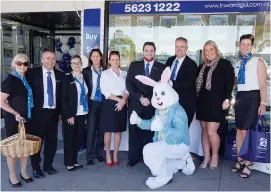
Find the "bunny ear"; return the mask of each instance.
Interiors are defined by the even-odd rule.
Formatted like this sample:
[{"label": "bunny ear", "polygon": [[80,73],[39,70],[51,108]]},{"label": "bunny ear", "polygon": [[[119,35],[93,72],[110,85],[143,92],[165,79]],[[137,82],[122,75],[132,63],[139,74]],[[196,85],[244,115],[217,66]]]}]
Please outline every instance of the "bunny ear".
[{"label": "bunny ear", "polygon": [[134,77],[144,84],[147,85],[154,87],[154,86],[158,83],[148,77],[142,75],[138,75]]},{"label": "bunny ear", "polygon": [[161,82],[164,83],[168,83],[168,81],[170,78],[171,72],[169,67],[166,67],[161,76]]}]

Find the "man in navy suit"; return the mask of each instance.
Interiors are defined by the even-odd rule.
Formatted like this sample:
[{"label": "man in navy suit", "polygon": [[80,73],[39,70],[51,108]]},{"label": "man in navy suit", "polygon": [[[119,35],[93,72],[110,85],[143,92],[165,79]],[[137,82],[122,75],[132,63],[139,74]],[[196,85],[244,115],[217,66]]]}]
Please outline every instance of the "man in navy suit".
[{"label": "man in navy suit", "polygon": [[[144,61],[138,61],[132,62],[129,68],[126,79],[126,86],[129,93],[128,110],[128,116],[129,118],[133,110],[137,112],[138,115],[144,119],[150,119],[155,114],[155,110],[150,103],[153,92],[153,87],[148,86],[143,84],[136,79],[135,78],[136,75],[143,75],[147,76],[156,81],[160,81],[162,72],[165,68],[165,65],[156,61],[155,60],[155,54],[156,48],[154,42],[146,42],[143,47]],[[128,162],[127,166],[132,167],[138,163],[142,158],[142,151],[144,146],[152,141],[153,136],[153,132],[145,130],[142,130],[135,125],[129,124],[129,143]]]},{"label": "man in navy suit", "polygon": [[[62,81],[63,77],[63,73],[55,69],[54,68],[56,64],[56,54],[52,51],[45,51],[42,55],[41,61],[43,66],[35,68],[29,70],[27,75],[28,80],[33,92],[34,108],[33,106],[32,113],[33,115],[31,120],[31,124],[30,128],[29,133],[40,137],[44,140],[44,158],[43,171],[47,172],[50,175],[56,174],[57,172],[52,165],[54,157],[56,152],[57,146],[57,141],[58,125],[60,110],[60,85]],[[44,177],[44,175],[40,168],[41,157],[40,156],[40,151],[36,154],[31,156],[31,163],[33,170],[33,174],[35,178],[40,178]]]},{"label": "man in navy suit", "polygon": [[166,66],[169,66],[171,69],[171,79],[173,83],[173,87],[176,92],[178,93],[179,97],[179,101],[180,105],[184,108],[188,117],[188,125],[190,126],[191,123],[196,109],[197,103],[196,85],[197,71],[197,64],[191,58],[186,55],[188,48],[188,40],[182,37],[180,37],[175,40],[175,56],[168,58],[167,63],[166,61]]}]

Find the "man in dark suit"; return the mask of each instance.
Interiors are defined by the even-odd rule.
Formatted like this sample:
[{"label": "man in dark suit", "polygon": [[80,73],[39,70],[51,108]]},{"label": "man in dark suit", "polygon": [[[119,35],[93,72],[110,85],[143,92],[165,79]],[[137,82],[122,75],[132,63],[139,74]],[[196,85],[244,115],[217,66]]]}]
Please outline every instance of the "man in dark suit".
[{"label": "man in dark suit", "polygon": [[[31,129],[30,127],[29,133],[41,137],[44,141],[44,158],[43,171],[47,172],[50,175],[56,174],[57,172],[52,165],[54,157],[56,152],[57,146],[57,141],[58,125],[60,110],[60,85],[62,81],[63,77],[63,73],[55,69],[54,68],[56,64],[56,56],[54,52],[50,51],[45,51],[42,55],[41,61],[43,66],[31,69],[30,69],[27,75],[28,80],[33,92],[34,103],[34,107],[32,110]],[[40,178],[44,177],[44,175],[40,168],[41,157],[40,156],[40,151],[36,154],[31,156],[31,163],[33,170],[33,174],[35,178]]]},{"label": "man in dark suit", "polygon": [[[128,116],[129,118],[133,110],[136,111],[139,116],[144,119],[149,119],[154,116],[155,110],[150,103],[153,92],[153,87],[148,86],[143,84],[136,79],[135,78],[136,75],[143,75],[148,76],[152,79],[156,81],[160,81],[162,73],[166,66],[154,60],[156,48],[154,42],[146,42],[143,47],[144,61],[138,61],[131,63],[128,72],[126,80],[126,86],[129,93],[128,112]],[[153,132],[144,130],[142,130],[135,125],[129,124],[129,143],[128,162],[127,166],[132,167],[140,161],[142,157],[142,150],[144,146],[152,141],[153,136]]]},{"label": "man in dark suit", "polygon": [[173,82],[173,86],[174,90],[178,93],[179,97],[179,101],[180,105],[184,108],[187,114],[188,118],[188,125],[190,126],[191,123],[196,109],[197,104],[197,100],[196,87],[195,85],[197,76],[197,64],[189,57],[186,54],[188,47],[187,45],[188,43],[187,39],[183,38],[184,37],[180,37],[175,40],[175,56],[169,58],[166,63],[166,66],[169,66],[171,69],[171,81]]}]

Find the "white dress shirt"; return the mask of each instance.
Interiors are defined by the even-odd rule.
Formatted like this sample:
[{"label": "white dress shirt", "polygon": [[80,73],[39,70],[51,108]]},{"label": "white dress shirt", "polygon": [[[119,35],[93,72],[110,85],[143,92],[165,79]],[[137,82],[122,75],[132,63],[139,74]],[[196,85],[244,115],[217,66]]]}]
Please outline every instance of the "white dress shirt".
[{"label": "white dress shirt", "polygon": [[176,70],[174,79],[176,80],[177,75],[184,60],[186,56],[186,55],[183,57],[178,59],[177,56],[173,62],[173,64],[171,66],[171,75],[172,73],[177,59],[179,61],[177,65],[177,69]]},{"label": "white dress shirt", "polygon": [[96,92],[97,82],[98,77],[97,73],[95,73],[93,66],[91,67],[92,73],[92,87],[91,98],[89,99],[94,100]]},{"label": "white dress shirt", "polygon": [[[55,109],[56,107],[56,82],[54,70],[49,71],[42,66],[43,77],[44,97],[44,101],[43,108]],[[48,101],[48,97],[47,88],[48,90],[47,81],[48,73],[46,72],[51,72],[51,78],[53,86],[53,95],[54,105],[51,107],[49,106]]]},{"label": "white dress shirt", "polygon": [[119,68],[120,73],[119,77],[111,68],[109,68],[102,73],[101,80],[101,91],[107,100],[108,99],[110,95],[119,96],[123,96],[124,93],[128,94],[128,92],[126,88],[126,80],[127,72],[120,69]]},{"label": "white dress shirt", "polygon": [[149,62],[145,60],[144,61],[144,72],[145,70],[148,62],[150,64],[149,67],[149,75],[151,72],[151,70],[153,66],[154,62],[154,60],[153,60]]},{"label": "white dress shirt", "polygon": [[[80,84],[76,81],[75,82],[77,90],[77,99],[78,97],[77,106],[77,111],[76,116],[80,115],[84,115],[88,114],[88,110],[86,113],[83,109],[83,105],[80,105],[80,98],[81,92],[81,88]],[[84,80],[85,95],[86,94],[87,96],[88,90],[87,86]],[[78,79],[81,84],[83,80],[83,76],[81,73],[81,79],[76,78]],[[75,77],[74,74],[73,77]]]}]

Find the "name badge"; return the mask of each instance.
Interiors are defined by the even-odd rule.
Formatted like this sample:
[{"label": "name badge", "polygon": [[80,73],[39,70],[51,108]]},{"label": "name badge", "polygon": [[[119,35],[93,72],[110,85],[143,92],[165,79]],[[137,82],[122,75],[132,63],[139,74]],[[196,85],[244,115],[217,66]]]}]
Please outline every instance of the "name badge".
[{"label": "name badge", "polygon": [[75,82],[71,82],[70,84],[75,84]]}]

